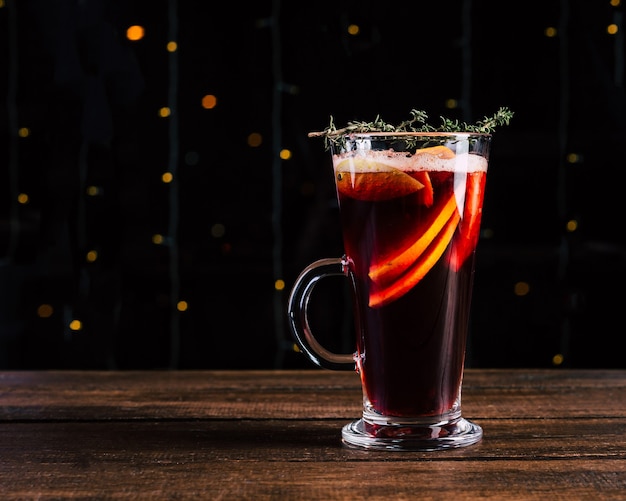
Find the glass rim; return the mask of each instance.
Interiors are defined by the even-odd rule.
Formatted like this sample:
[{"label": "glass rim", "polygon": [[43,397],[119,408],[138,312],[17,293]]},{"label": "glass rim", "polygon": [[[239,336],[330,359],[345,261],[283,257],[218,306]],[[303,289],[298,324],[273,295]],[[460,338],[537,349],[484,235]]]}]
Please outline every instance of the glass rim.
[{"label": "glass rim", "polygon": [[463,131],[454,132],[432,131],[419,131],[385,132],[378,131],[374,132],[359,132],[338,134],[333,137],[338,138],[342,136],[347,140],[372,137],[381,138],[387,137],[392,138],[417,137],[460,137],[467,138],[474,137],[491,138],[493,134],[489,133]]}]

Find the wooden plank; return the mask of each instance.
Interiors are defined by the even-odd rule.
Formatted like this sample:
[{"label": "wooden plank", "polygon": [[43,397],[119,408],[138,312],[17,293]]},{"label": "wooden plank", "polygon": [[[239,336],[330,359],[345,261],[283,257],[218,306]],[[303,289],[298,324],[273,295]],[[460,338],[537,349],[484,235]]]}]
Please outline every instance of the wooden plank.
[{"label": "wooden plank", "polygon": [[[0,371],[0,390],[3,394],[24,391],[35,394],[45,394],[52,389],[83,392],[114,391],[125,392],[132,390],[158,394],[164,388],[186,392],[199,392],[207,388],[220,389],[244,389],[253,383],[256,388],[288,389],[293,388],[316,388],[321,389],[356,388],[360,386],[358,375],[351,371],[314,370],[203,371]],[[626,370],[591,369],[587,370],[547,369],[466,369],[464,383],[465,387],[490,388],[536,387],[591,387],[602,388],[611,387],[622,388],[626,386]]]},{"label": "wooden plank", "polygon": [[[325,371],[285,371],[109,372],[48,372],[0,373],[0,421],[38,420],[161,419],[254,418],[352,418],[360,414],[361,396],[360,383],[356,374]],[[469,370],[465,378],[462,404],[465,417],[476,419],[529,417],[556,418],[565,415],[572,417],[626,417],[626,371],[573,371],[545,370],[515,371]]]},{"label": "wooden plank", "polygon": [[246,461],[233,465],[227,462],[214,464],[201,462],[177,463],[164,456],[148,468],[130,466],[122,476],[118,470],[92,468],[79,464],[61,470],[43,469],[36,478],[25,479],[6,488],[3,493],[3,501],[30,499],[124,499],[135,500],[178,499],[273,500],[328,500],[339,499],[362,500],[414,499],[425,500],[470,500],[483,499],[506,500],[588,500],[623,499],[626,482],[626,472],[622,463],[602,461],[557,460],[537,464],[524,461],[444,462],[437,461],[389,463],[381,462],[347,462],[334,464],[332,472],[325,463],[250,463]]},{"label": "wooden plank", "polygon": [[463,449],[430,453],[398,453],[353,450],[342,446],[337,436],[341,421],[246,421],[66,423],[22,423],[0,424],[0,480],[4,499],[88,498],[147,499],[151,497],[187,498],[211,495],[211,499],[398,499],[469,499],[476,498],[511,499],[523,494],[523,499],[598,499],[622,496],[626,490],[626,421],[576,420],[498,420],[482,423],[487,431],[483,443]]},{"label": "wooden plank", "polygon": [[[361,387],[358,375],[350,371],[304,370],[283,370],[279,371],[10,371],[0,372],[0,395],[4,397],[8,395],[35,397],[45,397],[53,390],[57,392],[74,392],[78,395],[87,394],[140,394],[146,397],[174,392],[186,395],[194,395],[208,390],[237,390],[244,391],[253,385],[255,390],[282,389],[286,391],[313,389],[323,390],[354,389]],[[624,388],[626,384],[626,370],[571,370],[549,369],[466,369],[463,387],[476,389],[521,388]]]},{"label": "wooden plank", "polygon": [[74,475],[68,470],[43,472],[33,481],[10,485],[3,493],[3,500],[26,499],[126,499],[135,500],[176,499],[297,500],[328,500],[339,499],[362,500],[415,499],[424,500],[520,499],[527,500],[584,500],[623,499],[626,473],[618,464],[599,461],[585,463],[569,460],[562,460],[530,465],[525,461],[464,463],[460,462],[396,463],[373,462],[361,463],[338,463],[332,473],[323,464],[303,465],[297,463],[265,464],[241,462],[238,469],[227,463],[213,464],[200,463],[176,464],[164,457],[152,468],[129,468],[130,472],[122,477],[116,471],[87,469],[76,464]]},{"label": "wooden plank", "polygon": [[330,419],[309,421],[301,420],[152,421],[100,422],[0,423],[0,449],[3,469],[10,463],[31,462],[44,458],[44,450],[48,462],[78,461],[87,458],[108,460],[116,457],[120,459],[165,454],[184,462],[189,455],[208,461],[238,460],[279,461],[283,460],[316,461],[376,460],[399,461],[422,459],[454,460],[475,458],[486,459],[524,459],[529,460],[571,458],[595,458],[626,459],[626,420],[580,419],[483,420],[484,438],[479,444],[465,448],[436,452],[410,452],[364,451],[346,447],[341,444],[340,429],[347,421]]},{"label": "wooden plank", "polygon": [[0,373],[0,485],[3,499],[113,498],[118,499],[360,499],[612,499],[624,497],[626,484],[626,371],[500,370],[467,370],[464,384],[463,413],[484,427],[485,437],[481,443],[464,449],[424,453],[398,453],[349,449],[340,443],[340,427],[360,414],[360,385],[356,374],[321,371],[196,371],[80,372],[65,371]]}]

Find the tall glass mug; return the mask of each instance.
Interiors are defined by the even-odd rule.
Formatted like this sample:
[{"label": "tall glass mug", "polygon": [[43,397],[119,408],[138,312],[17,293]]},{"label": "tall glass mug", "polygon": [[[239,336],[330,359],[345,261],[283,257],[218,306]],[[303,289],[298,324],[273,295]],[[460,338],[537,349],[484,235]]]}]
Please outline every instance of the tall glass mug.
[{"label": "tall glass mug", "polygon": [[[468,133],[407,133],[354,133],[331,147],[345,252],[344,257],[323,259],[310,264],[295,281],[289,298],[288,309],[291,330],[301,350],[316,364],[323,368],[356,370],[360,376],[363,393],[362,418],[343,426],[342,437],[345,444],[368,449],[405,450],[434,450],[466,446],[478,442],[482,436],[481,427],[463,418],[461,411],[461,391],[474,271],[474,256],[479,235],[491,135]],[[346,276],[352,288],[356,333],[356,353],[339,354],[328,351],[316,340],[308,318],[308,305],[317,280],[334,275]]]}]

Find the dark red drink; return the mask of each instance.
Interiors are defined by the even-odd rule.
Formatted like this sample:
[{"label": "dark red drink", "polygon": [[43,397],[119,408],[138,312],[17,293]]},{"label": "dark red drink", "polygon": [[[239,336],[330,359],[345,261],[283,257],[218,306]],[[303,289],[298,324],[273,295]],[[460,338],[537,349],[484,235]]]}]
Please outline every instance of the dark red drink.
[{"label": "dark red drink", "polygon": [[372,145],[333,156],[346,256],[356,284],[357,332],[357,369],[361,375],[366,409],[377,415],[410,418],[446,415],[460,409],[459,394],[462,379],[474,267],[474,253],[479,232],[487,164],[487,158],[468,152],[467,142],[461,153],[455,143],[419,150],[414,154],[387,150],[377,151]]}]

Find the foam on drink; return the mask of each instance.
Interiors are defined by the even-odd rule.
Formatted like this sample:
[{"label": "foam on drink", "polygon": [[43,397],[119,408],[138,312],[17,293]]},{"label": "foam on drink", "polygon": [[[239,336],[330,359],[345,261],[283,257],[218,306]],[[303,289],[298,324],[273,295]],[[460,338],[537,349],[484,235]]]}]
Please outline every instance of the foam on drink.
[{"label": "foam on drink", "polygon": [[454,154],[450,157],[444,157],[434,154],[417,152],[411,155],[404,152],[367,150],[337,154],[333,156],[334,170],[348,171],[356,173],[361,172],[383,172],[395,169],[407,172],[428,170],[426,171],[470,172],[487,171],[487,159],[477,154],[466,153]]}]

